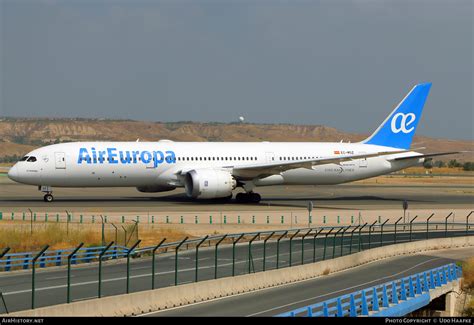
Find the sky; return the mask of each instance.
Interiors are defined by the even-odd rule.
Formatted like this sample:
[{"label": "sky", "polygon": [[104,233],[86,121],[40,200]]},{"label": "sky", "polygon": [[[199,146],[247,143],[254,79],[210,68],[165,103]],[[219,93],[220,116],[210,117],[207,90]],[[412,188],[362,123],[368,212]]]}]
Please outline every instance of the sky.
[{"label": "sky", "polygon": [[0,0],[0,116],[25,117],[73,117],[127,119],[158,121],[234,122],[242,115],[248,123],[280,123],[325,125],[356,133],[371,133],[416,83],[429,82],[433,84],[417,134],[434,137],[473,140],[473,110],[473,32],[474,0],[322,0],[318,1],[236,0],[167,0]]}]

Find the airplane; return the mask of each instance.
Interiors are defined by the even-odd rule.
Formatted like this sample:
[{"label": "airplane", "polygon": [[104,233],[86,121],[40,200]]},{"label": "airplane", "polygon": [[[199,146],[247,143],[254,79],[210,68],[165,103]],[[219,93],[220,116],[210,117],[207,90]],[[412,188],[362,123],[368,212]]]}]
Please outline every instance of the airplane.
[{"label": "airplane", "polygon": [[370,137],[358,143],[286,142],[178,142],[167,140],[152,142],[97,142],[75,142],[50,145],[33,150],[16,163],[8,172],[8,177],[14,181],[25,184],[36,185],[44,195],[44,202],[53,202],[53,187],[135,187],[139,192],[151,193],[168,191],[184,187],[187,196],[194,199],[231,199],[235,189],[241,187],[245,192],[238,193],[235,198],[238,203],[259,203],[262,197],[254,191],[255,187],[278,185],[328,185],[345,183],[387,174],[423,163],[427,158],[460,152],[423,154],[410,149],[413,137],[420,119],[423,108],[431,87],[431,82],[415,85]]}]

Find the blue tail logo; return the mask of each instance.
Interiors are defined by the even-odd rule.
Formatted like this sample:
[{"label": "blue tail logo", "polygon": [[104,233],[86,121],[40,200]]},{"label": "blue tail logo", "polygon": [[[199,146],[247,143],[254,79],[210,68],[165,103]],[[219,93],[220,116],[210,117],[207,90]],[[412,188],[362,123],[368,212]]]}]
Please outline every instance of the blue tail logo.
[{"label": "blue tail logo", "polygon": [[417,84],[392,112],[372,135],[363,142],[363,143],[403,149],[409,149],[411,145],[416,128],[421,117],[422,111],[431,87],[431,83]]}]

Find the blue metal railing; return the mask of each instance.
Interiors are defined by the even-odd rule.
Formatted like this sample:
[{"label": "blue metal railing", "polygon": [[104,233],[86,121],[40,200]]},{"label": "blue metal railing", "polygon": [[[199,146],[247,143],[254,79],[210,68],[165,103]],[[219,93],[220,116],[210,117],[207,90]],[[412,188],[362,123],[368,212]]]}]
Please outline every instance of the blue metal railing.
[{"label": "blue metal railing", "polygon": [[[15,269],[29,269],[32,265],[32,261],[37,252],[22,252],[20,253],[14,253],[6,254],[0,261],[0,270],[7,271]],[[53,266],[59,266],[67,264],[67,259],[74,249],[67,249],[63,250],[46,251],[39,259],[37,263],[40,267]],[[71,258],[71,264],[88,263],[98,260],[99,254],[106,247],[104,246],[82,248]],[[104,259],[115,259],[125,257],[128,251],[128,248],[123,246],[114,246],[104,254]]]},{"label": "blue metal railing", "polygon": [[352,317],[363,316],[403,316],[430,303],[430,291],[445,285],[456,280],[462,276],[462,268],[453,264],[448,264],[443,266],[393,281],[334,298],[277,315],[277,317],[344,317],[348,316]]}]

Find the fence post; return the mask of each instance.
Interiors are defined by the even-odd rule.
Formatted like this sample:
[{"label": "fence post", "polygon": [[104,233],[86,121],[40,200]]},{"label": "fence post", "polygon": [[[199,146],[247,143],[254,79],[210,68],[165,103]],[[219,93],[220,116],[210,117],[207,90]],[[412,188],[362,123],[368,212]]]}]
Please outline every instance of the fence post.
[{"label": "fence post", "polygon": [[375,221],[369,226],[368,243],[369,249],[371,249],[371,235],[372,229],[377,222],[377,220]]},{"label": "fence post", "polygon": [[279,269],[279,252],[280,240],[288,234],[288,231],[285,231],[277,240],[277,255],[276,253],[277,257],[276,268]]},{"label": "fence post", "polygon": [[[249,241],[248,250],[248,270],[250,275],[251,270],[251,265],[253,265],[253,260],[251,252],[251,247],[252,243],[256,238],[260,236],[260,232],[259,232]],[[254,271],[255,273],[255,269],[254,267]]]},{"label": "fence post", "polygon": [[128,295],[129,291],[129,287],[130,271],[130,256],[135,248],[140,244],[141,240],[139,240],[129,249],[128,249],[126,257],[127,259],[127,268],[126,287],[126,292]]},{"label": "fence post", "polygon": [[356,230],[361,226],[359,225],[357,225],[351,232],[350,245],[349,252],[349,256],[352,252],[353,240],[353,235]]},{"label": "fence post", "polygon": [[366,297],[366,293],[365,290],[362,290],[361,293],[362,294],[361,299],[362,297],[361,315],[366,316],[368,316],[368,309]]},{"label": "fence post", "polygon": [[185,239],[183,240],[176,246],[175,251],[175,286],[179,285],[178,284],[178,255],[179,249],[185,242],[189,237],[185,237]]},{"label": "fence post", "polygon": [[330,231],[325,234],[324,243],[323,258],[324,261],[326,256],[326,255],[327,239],[328,235],[332,232],[334,228],[331,228]]},{"label": "fence post", "polygon": [[469,219],[471,215],[474,211],[471,211],[466,217],[466,236],[468,235],[469,223]]},{"label": "fence post", "polygon": [[429,223],[430,219],[434,216],[434,213],[433,213],[427,218],[426,223],[426,239],[429,239]]},{"label": "fence post", "polygon": [[361,232],[363,228],[367,225],[367,222],[359,228],[358,244],[358,250],[360,253],[361,249]]},{"label": "fence post", "polygon": [[83,245],[84,243],[81,242],[73,251],[72,253],[68,255],[67,259],[68,261],[67,280],[67,303],[70,303],[70,298],[71,280],[70,282],[71,276],[71,260],[72,258],[78,251]]},{"label": "fence post", "polygon": [[401,217],[395,222],[394,227],[394,244],[398,243],[397,242],[397,225],[401,220],[404,217]]},{"label": "fence post", "polygon": [[410,222],[410,235],[409,239],[411,240],[409,240],[411,243],[412,239],[412,224],[414,220],[419,216],[417,214]]},{"label": "fence post", "polygon": [[264,273],[266,269],[266,244],[269,239],[276,233],[274,232],[273,232],[264,240],[263,249],[263,269]]},{"label": "fence post", "polygon": [[350,303],[349,316],[352,317],[357,317],[356,305],[355,304],[354,294],[350,294]]},{"label": "fence post", "polygon": [[[6,247],[0,254],[0,259],[2,259],[8,252],[9,250],[10,252],[10,247]],[[7,271],[7,267],[5,264],[4,271]]]},{"label": "fence post", "polygon": [[98,298],[101,298],[101,293],[102,275],[102,258],[103,256],[106,252],[113,244],[114,242],[112,241],[103,249],[99,255],[99,272],[98,291]]},{"label": "fence post", "polygon": [[232,254],[232,276],[235,276],[235,247],[238,242],[244,237],[244,233],[242,233],[237,239],[233,241]]},{"label": "fence post", "polygon": [[218,267],[218,247],[221,242],[227,237],[227,234],[226,234],[216,243],[215,248],[215,279],[217,279]]},{"label": "fence post", "polygon": [[336,238],[339,233],[340,232],[345,228],[339,228],[335,234],[334,233],[333,242],[333,252],[332,257],[334,260],[335,256],[335,250],[336,242]]},{"label": "fence post", "polygon": [[389,218],[381,224],[380,237],[380,247],[384,246],[383,245],[383,229],[385,225],[390,219]]},{"label": "fence post", "polygon": [[158,245],[153,248],[152,253],[152,290],[155,289],[155,254],[158,249],[166,240],[166,238],[164,238]]},{"label": "fence post", "polygon": [[126,246],[127,242],[127,231],[126,229],[123,225],[121,226],[124,232],[124,240],[123,245]]},{"label": "fence post", "polygon": [[448,219],[453,213],[452,211],[450,214],[449,213],[447,217],[446,215],[445,222],[445,237],[447,237],[447,223]]},{"label": "fence post", "polygon": [[316,258],[316,239],[318,235],[322,232],[323,228],[322,228],[317,232],[316,232],[315,236],[313,238],[313,263],[315,262]]},{"label": "fence post", "polygon": [[105,230],[104,219],[102,215],[100,215],[101,221],[101,245],[104,246],[105,244]]},{"label": "fence post", "polygon": [[207,235],[196,245],[195,258],[195,282],[198,282],[198,273],[199,265],[198,267],[199,257],[199,249],[200,247],[205,241],[209,236]]},{"label": "fence post", "polygon": [[382,307],[387,308],[389,306],[388,301],[387,291],[386,284],[383,284],[382,302]]},{"label": "fence post", "polygon": [[340,249],[341,253],[340,256],[343,256],[343,252],[344,240],[344,235],[346,231],[350,228],[352,227],[350,226],[348,226],[342,231],[341,236],[341,251]]},{"label": "fence post", "polygon": [[45,251],[49,248],[49,245],[47,245],[43,247],[43,248],[32,260],[32,294],[31,305],[31,309],[35,309],[35,277],[36,263],[38,258],[42,256]]},{"label": "fence post", "polygon": [[0,293],[0,297],[3,303],[3,304],[5,311],[6,314],[9,314],[9,311],[8,311],[6,303],[3,295],[1,291]]},{"label": "fence post", "polygon": [[309,233],[313,230],[311,228],[307,233],[302,236],[301,245],[302,252],[301,259],[301,265],[304,265],[304,240]]},{"label": "fence post", "polygon": [[294,235],[290,237],[289,244],[289,265],[291,268],[292,264],[292,241],[295,236],[301,231],[299,230],[297,230]]}]

